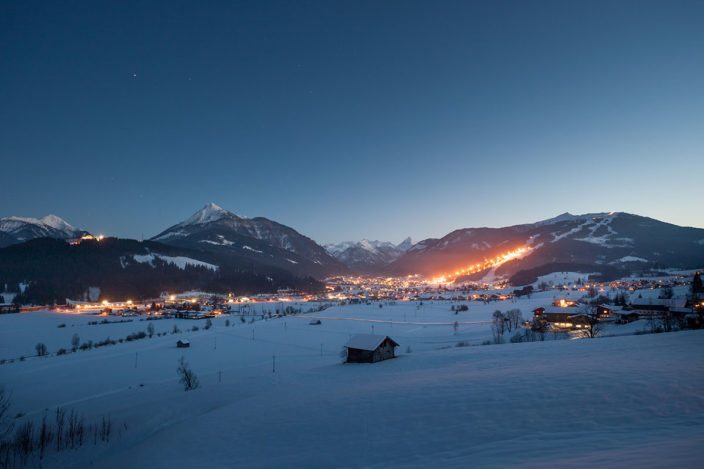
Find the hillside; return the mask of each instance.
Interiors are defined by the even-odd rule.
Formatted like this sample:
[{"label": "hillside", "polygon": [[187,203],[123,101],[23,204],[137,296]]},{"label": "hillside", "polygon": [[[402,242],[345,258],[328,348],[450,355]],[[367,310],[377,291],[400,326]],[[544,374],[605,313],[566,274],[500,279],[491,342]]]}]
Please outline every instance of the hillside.
[{"label": "hillside", "polygon": [[171,227],[152,238],[153,241],[222,257],[224,262],[254,271],[266,271],[272,269],[285,270],[299,276],[311,276],[321,279],[331,275],[350,272],[348,268],[328,254],[325,249],[309,238],[289,227],[268,219],[260,217],[250,219],[240,217],[212,203],[201,209],[186,220]]},{"label": "hillside", "polygon": [[[496,264],[496,273],[507,277],[524,270],[535,269],[551,264],[574,265],[592,272],[604,271],[626,273],[652,269],[675,268],[696,268],[704,265],[704,229],[682,227],[641,216],[618,212],[578,215],[564,214],[552,219],[535,223],[499,228],[472,228],[457,230],[439,239],[427,239],[416,244],[386,269],[387,274],[402,275],[417,273],[432,276],[449,274],[470,267],[470,273],[480,273],[487,270],[486,262]],[[502,258],[506,253],[511,253],[521,250],[513,255]]]},{"label": "hillside", "polygon": [[99,241],[86,241],[77,245],[70,245],[61,240],[42,238],[0,249],[0,284],[15,288],[21,283],[28,284],[26,291],[14,300],[25,303],[63,303],[66,298],[83,299],[88,293],[89,287],[98,288],[100,299],[155,298],[162,292],[198,289],[205,291],[242,293],[273,292],[280,288],[291,288],[307,290],[318,290],[322,285],[309,278],[299,278],[284,270],[272,268],[265,272],[241,269],[210,254],[149,241],[143,242],[110,238]]}]

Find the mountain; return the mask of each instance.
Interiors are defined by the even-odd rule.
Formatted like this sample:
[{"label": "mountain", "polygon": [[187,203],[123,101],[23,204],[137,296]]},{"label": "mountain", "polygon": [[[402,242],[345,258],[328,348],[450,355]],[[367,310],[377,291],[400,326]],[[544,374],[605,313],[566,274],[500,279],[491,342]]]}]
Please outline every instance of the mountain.
[{"label": "mountain", "polygon": [[312,240],[289,227],[263,217],[251,218],[241,217],[214,204],[210,203],[184,221],[173,226],[152,238],[153,241],[217,255],[223,261],[247,270],[263,272],[273,268],[289,271],[300,276],[312,276],[319,279],[332,275],[350,272],[346,266],[328,254],[325,249]]},{"label": "mountain", "polygon": [[402,256],[387,266],[385,272],[390,275],[403,275],[417,273],[430,276],[445,275],[479,279],[490,271],[508,278],[522,271],[547,272],[559,264],[559,271],[571,266],[581,271],[617,273],[621,274],[652,269],[675,268],[696,268],[704,266],[704,229],[683,227],[636,215],[619,213],[593,213],[581,215],[563,214],[551,219],[534,223],[498,228],[471,228],[456,230],[439,239],[427,239],[416,244]]},{"label": "mountain", "polygon": [[370,275],[379,274],[389,264],[405,253],[413,244],[410,237],[395,246],[392,242],[375,241],[371,241],[364,239],[360,241],[349,241],[336,244],[329,244],[325,246],[326,250],[334,257],[355,272]]},{"label": "mountain", "polygon": [[39,238],[0,249],[0,281],[16,292],[19,284],[29,285],[15,301],[34,304],[63,303],[66,298],[83,299],[90,292],[100,292],[96,299],[134,299],[155,298],[163,292],[195,290],[224,293],[248,294],[262,292],[275,292],[279,289],[288,288],[309,291],[321,290],[324,286],[313,279],[298,277],[283,269],[269,268],[266,273],[245,271],[227,262],[220,263],[219,255],[154,242],[112,238],[85,241],[74,245],[52,238]]},{"label": "mountain", "polygon": [[45,237],[60,239],[66,239],[77,238],[87,233],[85,231],[75,228],[59,217],[54,215],[48,215],[40,219],[14,216],[0,218],[0,247],[22,242],[33,239]]}]

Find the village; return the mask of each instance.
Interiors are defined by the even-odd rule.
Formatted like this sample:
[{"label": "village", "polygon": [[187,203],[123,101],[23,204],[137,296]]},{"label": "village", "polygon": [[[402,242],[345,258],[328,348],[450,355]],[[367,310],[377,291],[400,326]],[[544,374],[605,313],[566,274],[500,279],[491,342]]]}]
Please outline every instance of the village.
[{"label": "village", "polygon": [[[323,406],[326,415],[346,415],[350,398],[371,423],[373,415],[384,415],[391,420],[410,379],[414,403],[421,402],[458,431],[467,423],[454,420],[444,405],[459,406],[469,382],[479,402],[489,394],[498,369],[515,385],[504,384],[502,392],[513,400],[537,388],[569,399],[575,392],[562,378],[592,386],[604,386],[599,377],[618,368],[625,376],[640,376],[634,363],[678,359],[700,341],[704,299],[691,295],[696,272],[684,272],[661,278],[630,278],[604,284],[591,282],[586,274],[558,272],[537,280],[534,284],[518,288],[491,285],[463,286],[423,284],[421,280],[338,279],[318,296],[289,291],[243,297],[202,292],[167,293],[150,301],[70,301],[65,305],[34,308],[0,316],[4,338],[0,345],[0,371],[12,395],[12,411],[18,426],[41,418],[47,410],[68,409],[80,414],[88,424],[107,419],[118,429],[109,446],[92,443],[72,453],[71,464],[88,464],[109,450],[111,461],[124,461],[135,450],[132,441],[177,438],[178,422],[161,436],[148,416],[155,411],[174,423],[185,415],[208,440],[201,443],[216,455],[223,446],[218,432],[210,429],[208,419],[258,422],[234,432],[245,442],[252,428],[262,435],[272,426],[295,420],[300,411],[297,395]],[[339,431],[328,428],[317,418],[311,418],[309,431],[330,448],[345,453]],[[579,375],[569,364],[586,349],[599,362],[610,365]],[[354,439],[358,444],[374,440],[375,430],[361,426]],[[245,465],[262,456],[243,447],[238,457]],[[51,452],[50,463],[68,466],[67,452]],[[652,411],[645,405],[630,413],[651,419]],[[638,361],[628,360],[622,349],[641,350]],[[52,393],[42,392],[36,380],[51,380]],[[284,407],[273,415],[263,411],[275,402]],[[632,395],[637,389],[626,386],[613,396]],[[578,422],[579,416],[568,407],[560,413]],[[442,385],[441,400],[426,401],[423,395],[436,395]],[[152,460],[147,450],[137,449],[143,462]],[[536,416],[529,409],[518,411],[526,420]],[[477,442],[490,437],[485,430],[478,429]],[[215,414],[207,410],[220,401],[224,407]],[[405,432],[410,422],[404,421],[394,431]],[[662,367],[663,373],[678,373],[678,368]],[[539,373],[528,372],[537,366],[535,360],[542,363]],[[370,383],[386,382],[381,391]],[[189,399],[180,398],[185,389]]]}]

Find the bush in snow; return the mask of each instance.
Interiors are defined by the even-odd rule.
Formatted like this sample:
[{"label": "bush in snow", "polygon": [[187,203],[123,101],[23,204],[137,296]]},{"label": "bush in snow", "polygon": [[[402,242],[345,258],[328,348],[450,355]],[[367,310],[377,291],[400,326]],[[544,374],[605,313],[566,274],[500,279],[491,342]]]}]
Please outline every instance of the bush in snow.
[{"label": "bush in snow", "polygon": [[151,338],[152,338],[155,332],[155,329],[153,324],[151,322],[147,327],[147,333],[150,339]]},{"label": "bush in snow", "polygon": [[80,344],[80,338],[78,334],[76,333],[74,333],[72,337],[71,342],[72,350],[75,352],[79,346]]},{"label": "bush in snow", "polygon": [[48,352],[47,349],[46,345],[42,343],[37,343],[35,347],[35,349],[37,353],[38,356],[46,356]]},{"label": "bush in snow", "polygon": [[197,377],[194,373],[190,368],[184,357],[181,357],[179,361],[179,365],[177,369],[177,374],[179,375],[179,379],[180,383],[184,386],[184,390],[187,391],[193,390],[199,387],[199,381]]},{"label": "bush in snow", "polygon": [[206,321],[204,328],[205,330],[209,330],[213,325],[213,324],[210,318],[209,317]]}]

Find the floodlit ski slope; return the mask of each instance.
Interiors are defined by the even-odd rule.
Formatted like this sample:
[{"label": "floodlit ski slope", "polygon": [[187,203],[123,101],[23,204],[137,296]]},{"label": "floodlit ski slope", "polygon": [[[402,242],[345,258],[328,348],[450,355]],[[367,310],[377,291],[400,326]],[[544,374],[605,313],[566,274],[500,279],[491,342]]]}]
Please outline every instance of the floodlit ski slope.
[{"label": "floodlit ski slope", "polygon": [[[110,414],[119,433],[109,446],[85,446],[81,450],[48,457],[47,467],[234,467],[379,467],[389,465],[424,467],[441,464],[454,467],[526,464],[538,467],[590,464],[697,467],[704,435],[704,331],[594,339],[468,347],[454,347],[462,339],[477,344],[490,336],[488,321],[493,310],[520,307],[524,314],[547,299],[540,298],[492,304],[470,303],[470,311],[454,315],[448,302],[407,303],[334,307],[320,313],[243,325],[231,317],[232,327],[225,327],[225,317],[217,318],[211,331],[203,331],[204,321],[174,320],[154,321],[156,332],[170,331],[175,322],[183,330],[197,324],[202,330],[143,340],[58,357],[32,358],[0,366],[0,380],[13,395],[12,411],[33,419],[58,406],[78,410],[90,421]],[[1,358],[31,353],[36,342],[44,341],[51,351],[69,344],[74,331],[84,340],[115,339],[146,328],[148,322],[87,326],[96,317],[39,313],[0,316]],[[400,343],[397,359],[370,365],[342,365],[339,351],[352,333],[370,332],[373,324],[375,333],[388,334]],[[180,356],[184,356],[201,380],[201,389],[186,393],[180,388],[175,371]],[[182,336],[191,340],[191,349],[177,349],[174,342]],[[312,316],[321,317],[322,325],[308,325]],[[456,320],[461,323],[456,336],[452,324]]]}]

